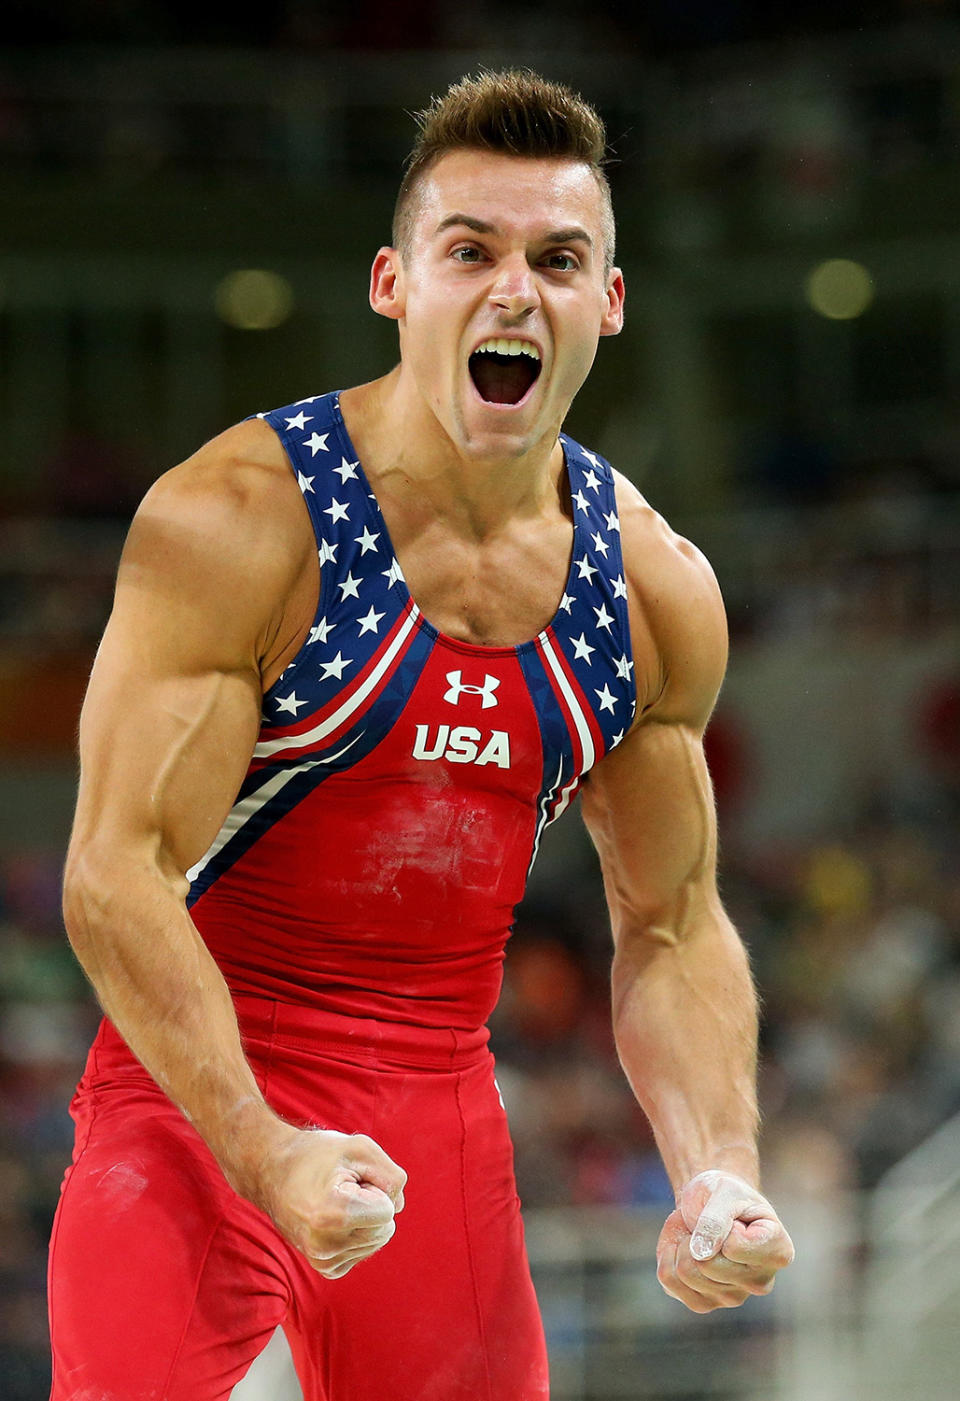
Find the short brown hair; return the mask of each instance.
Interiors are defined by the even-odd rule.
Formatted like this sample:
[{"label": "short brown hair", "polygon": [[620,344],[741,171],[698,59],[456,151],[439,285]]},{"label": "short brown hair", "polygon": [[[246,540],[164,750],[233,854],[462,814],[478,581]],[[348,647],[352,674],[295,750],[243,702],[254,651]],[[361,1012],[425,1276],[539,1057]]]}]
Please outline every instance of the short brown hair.
[{"label": "short brown hair", "polygon": [[414,116],[420,129],[407,163],[394,209],[392,242],[403,254],[408,251],[415,213],[415,191],[422,177],[441,156],[458,149],[486,150],[527,158],[563,158],[585,163],[596,178],[602,197],[602,218],[606,272],[614,265],[615,228],[609,184],[605,173],[606,139],[605,126],[594,108],[568,86],[548,80],[528,69],[481,72],[461,79]]}]

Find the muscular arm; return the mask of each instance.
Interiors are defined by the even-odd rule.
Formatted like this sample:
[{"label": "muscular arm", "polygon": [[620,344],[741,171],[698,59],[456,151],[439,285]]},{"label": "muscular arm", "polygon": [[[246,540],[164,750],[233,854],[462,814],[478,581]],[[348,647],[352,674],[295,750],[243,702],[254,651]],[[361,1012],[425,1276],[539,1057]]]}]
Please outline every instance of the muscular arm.
[{"label": "muscular arm", "polygon": [[[290,1206],[288,1185],[303,1157],[305,1134],[277,1118],[264,1101],[243,1053],[229,990],[186,911],[187,870],[203,854],[219,830],[246,771],[259,728],[263,678],[291,646],[291,623],[284,612],[313,546],[271,434],[260,425],[242,425],[160,480],[148,494],[133,523],[120,566],[114,608],[96,660],[80,723],[81,784],[65,874],[64,911],[69,939],[106,1012],[143,1064],[206,1140],[232,1186],[271,1214],[282,1231],[315,1256],[322,1253],[303,1201]],[[372,1174],[397,1198],[402,1174],[382,1155]]]},{"label": "muscular arm", "polygon": [[[716,877],[716,820],[702,740],[726,665],[726,629],[719,593],[709,567],[692,547],[634,515],[633,532],[643,528],[645,579],[631,581],[631,609],[642,714],[631,733],[593,772],[584,787],[583,814],[600,857],[614,936],[612,999],[615,1039],[625,1072],[650,1122],[679,1203],[660,1240],[660,1277],[668,1291],[698,1311],[741,1302],[751,1292],[764,1292],[792,1249],[773,1212],[758,1191],[756,1072],[757,1008],[746,952],[719,899]],[[729,1251],[738,1257],[696,1265],[695,1254],[707,1248],[710,1256]]]},{"label": "muscular arm", "polygon": [[584,815],[601,856],[616,945],[612,973],[612,1007],[617,1047],[627,1076],[652,1125],[670,1179],[677,1189],[707,1167],[723,1167],[755,1183],[757,1178],[755,1071],[757,1027],[755,995],[744,949],[719,900],[714,875],[715,836],[711,793],[698,732],[688,724],[650,721],[625,740],[615,766],[586,785]]}]

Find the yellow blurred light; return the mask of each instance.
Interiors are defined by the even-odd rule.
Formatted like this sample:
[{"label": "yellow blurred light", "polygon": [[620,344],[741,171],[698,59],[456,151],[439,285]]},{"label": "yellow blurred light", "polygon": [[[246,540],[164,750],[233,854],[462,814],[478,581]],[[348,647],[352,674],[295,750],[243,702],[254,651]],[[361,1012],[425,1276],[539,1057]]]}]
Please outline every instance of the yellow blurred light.
[{"label": "yellow blurred light", "polygon": [[230,326],[243,330],[268,330],[280,325],[291,315],[294,303],[293,289],[287,279],[271,271],[255,269],[242,269],[230,273],[221,280],[215,291],[215,304],[218,315]]},{"label": "yellow blurred light", "polygon": [[872,303],[874,296],[874,283],[869,271],[859,263],[844,259],[831,259],[820,264],[811,271],[806,280],[806,294],[809,305],[822,316],[834,320],[849,320],[861,316]]}]

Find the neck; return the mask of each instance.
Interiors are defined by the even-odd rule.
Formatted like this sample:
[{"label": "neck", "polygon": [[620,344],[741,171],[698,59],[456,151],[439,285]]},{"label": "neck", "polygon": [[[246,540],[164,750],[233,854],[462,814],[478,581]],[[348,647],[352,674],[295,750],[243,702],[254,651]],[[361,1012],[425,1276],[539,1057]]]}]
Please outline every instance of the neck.
[{"label": "neck", "polygon": [[563,459],[558,440],[559,425],[554,426],[524,451],[512,455],[474,456],[460,451],[406,377],[401,364],[383,378],[343,392],[340,402],[346,425],[374,490],[413,496],[432,514],[440,514],[461,533],[478,540],[493,534],[509,520],[540,515],[557,501]]}]

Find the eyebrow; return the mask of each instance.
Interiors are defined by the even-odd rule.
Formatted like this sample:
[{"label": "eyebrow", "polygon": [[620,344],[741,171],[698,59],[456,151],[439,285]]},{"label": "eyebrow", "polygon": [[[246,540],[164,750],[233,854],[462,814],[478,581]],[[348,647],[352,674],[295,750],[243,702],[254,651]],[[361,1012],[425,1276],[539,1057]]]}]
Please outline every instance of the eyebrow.
[{"label": "eyebrow", "polygon": [[[450,227],[463,226],[477,233],[497,235],[503,233],[497,226],[463,213],[454,212],[443,219],[436,228],[434,235],[438,235]],[[594,241],[586,230],[578,226],[571,227],[547,232],[539,241],[548,244],[566,244],[579,242],[584,244],[593,249]]]}]

